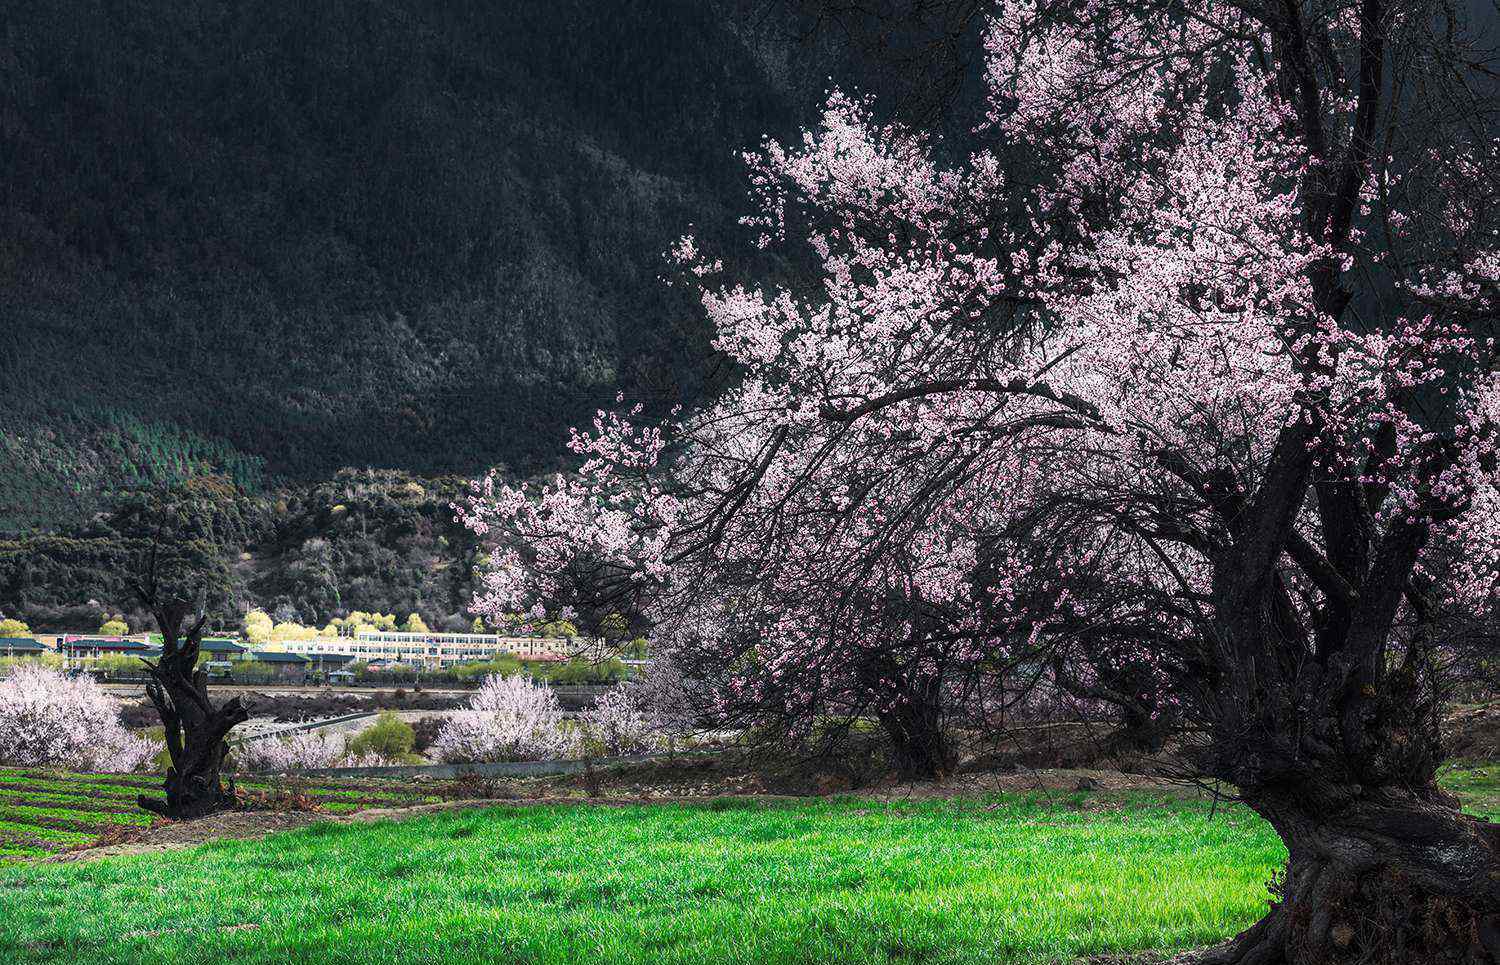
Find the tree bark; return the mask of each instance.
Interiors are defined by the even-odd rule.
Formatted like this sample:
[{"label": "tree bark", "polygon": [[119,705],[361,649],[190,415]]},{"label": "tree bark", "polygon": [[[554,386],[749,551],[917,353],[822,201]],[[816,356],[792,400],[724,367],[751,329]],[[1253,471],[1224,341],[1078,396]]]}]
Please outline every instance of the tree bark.
[{"label": "tree bark", "polygon": [[952,773],[956,764],[956,756],[944,731],[940,706],[924,701],[902,701],[889,710],[879,713],[878,719],[890,742],[893,762],[898,777],[904,780],[927,781],[940,781]]},{"label": "tree bark", "polygon": [[1289,850],[1287,869],[1272,889],[1276,894],[1269,915],[1231,942],[1196,958],[1197,965],[1500,965],[1500,826],[1461,814],[1439,789],[1430,787],[1417,794],[1394,790],[1367,792],[1334,814],[1309,812],[1304,803],[1271,797],[1247,802],[1276,828]]},{"label": "tree bark", "polygon": [[151,680],[145,688],[163,723],[166,746],[171,762],[164,781],[165,800],[139,795],[140,807],[175,820],[196,818],[236,807],[232,783],[226,791],[221,773],[228,746],[226,738],[234,726],[249,719],[249,710],[238,696],[216,707],[209,698],[206,672],[196,668],[205,621],[201,614],[189,624],[193,606],[180,602],[160,603],[153,585],[138,594],[152,612],[163,636],[163,656],[154,664],[143,660]]},{"label": "tree bark", "polygon": [[139,796],[138,803],[144,808],[174,820],[191,819],[234,808],[236,804],[232,786],[226,791],[222,777],[222,765],[228,750],[227,735],[235,725],[248,719],[249,713],[238,696],[216,708],[208,699],[205,673],[198,671],[185,675],[167,666],[165,658],[150,672],[154,681],[147,686],[147,692],[163,721],[171,764],[164,780],[165,800]]}]

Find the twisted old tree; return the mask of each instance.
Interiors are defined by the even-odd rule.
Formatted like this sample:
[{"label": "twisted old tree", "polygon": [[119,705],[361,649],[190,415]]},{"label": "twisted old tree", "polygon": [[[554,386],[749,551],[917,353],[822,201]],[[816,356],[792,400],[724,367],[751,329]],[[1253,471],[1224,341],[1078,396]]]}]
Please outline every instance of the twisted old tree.
[{"label": "twisted old tree", "polygon": [[153,549],[145,580],[136,586],[138,599],[154,617],[162,636],[163,655],[155,662],[142,659],[150,678],[145,691],[161,718],[170,764],[164,782],[165,800],[139,795],[139,806],[173,820],[197,818],[236,806],[232,786],[226,790],[221,771],[228,748],[227,737],[234,727],[248,719],[251,714],[239,695],[217,706],[209,697],[206,671],[196,668],[208,615],[200,604],[175,598],[163,590],[158,582],[156,554]]},{"label": "twisted old tree", "polygon": [[650,614],[664,643],[690,653],[738,648],[714,684],[727,700],[789,692],[815,707],[835,629],[877,617],[912,629],[933,609],[967,658],[1047,656],[1069,685],[1179,731],[1201,775],[1227,782],[1280,833],[1291,855],[1266,919],[1206,960],[1222,965],[1343,962],[1436,965],[1500,962],[1500,827],[1463,815],[1437,784],[1442,653],[1454,626],[1494,609],[1500,524],[1495,461],[1500,400],[1495,327],[1500,311],[1500,159],[1494,42],[1460,5],[1433,0],[1001,0],[987,5],[988,146],[956,162],[929,135],[875,121],[871,104],[839,93],[800,143],[768,143],[750,159],[759,243],[814,269],[810,277],[751,287],[688,239],[676,250],[743,379],[704,411],[643,426],[640,411],[604,415],[573,442],[582,470],[537,492],[480,484],[466,518],[494,550],[479,607],[500,613],[577,598],[576,586],[613,586]]}]

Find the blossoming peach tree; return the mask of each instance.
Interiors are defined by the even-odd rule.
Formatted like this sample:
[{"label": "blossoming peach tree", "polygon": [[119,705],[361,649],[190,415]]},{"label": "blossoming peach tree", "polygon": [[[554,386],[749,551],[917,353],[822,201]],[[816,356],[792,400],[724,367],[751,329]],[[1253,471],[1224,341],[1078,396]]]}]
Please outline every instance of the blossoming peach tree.
[{"label": "blossoming peach tree", "polygon": [[1434,654],[1453,625],[1492,606],[1497,556],[1495,318],[1500,305],[1500,155],[1493,102],[1495,62],[1456,6],[1418,0],[1241,0],[1237,2],[1000,0],[987,25],[988,147],[956,161],[931,136],[876,121],[872,104],[838,92],[798,144],[766,143],[748,156],[759,244],[813,270],[788,282],[747,285],[689,236],[675,250],[742,379],[710,406],[655,423],[636,408],[605,414],[571,440],[582,469],[535,492],[482,481],[462,517],[493,545],[478,608],[493,614],[630,599],[676,652],[733,652],[712,684],[723,701],[769,686],[810,708],[825,698],[840,628],[877,627],[895,656],[912,640],[943,640],[969,661],[1046,653],[1069,686],[1173,723],[1200,773],[1231,786],[1282,835],[1290,855],[1268,916],[1206,962],[1500,962],[1500,828],[1463,815],[1433,780],[1442,758]]},{"label": "blossoming peach tree", "polygon": [[160,745],[130,732],[121,724],[118,701],[104,692],[95,680],[85,677],[71,678],[41,666],[18,665],[0,678],[0,764],[27,767],[47,767],[81,771],[130,772],[140,770],[155,757]]},{"label": "blossoming peach tree", "polygon": [[527,676],[518,674],[487,676],[463,709],[452,713],[433,742],[433,753],[442,761],[454,763],[479,763],[557,759],[569,756],[576,744],[576,735],[565,723],[563,712],[555,692],[549,687],[533,683]]},{"label": "blossoming peach tree", "polygon": [[339,734],[321,733],[315,730],[300,730],[289,733],[265,735],[242,741],[230,751],[236,768],[240,773],[290,773],[337,767],[380,767],[390,762],[374,753],[359,754],[352,751],[349,737]]}]

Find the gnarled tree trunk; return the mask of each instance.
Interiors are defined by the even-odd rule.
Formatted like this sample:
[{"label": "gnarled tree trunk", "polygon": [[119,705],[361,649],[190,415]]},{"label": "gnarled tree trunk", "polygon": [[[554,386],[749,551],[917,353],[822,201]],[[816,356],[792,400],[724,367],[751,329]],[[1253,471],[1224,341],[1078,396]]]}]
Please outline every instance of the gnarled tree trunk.
[{"label": "gnarled tree trunk", "polygon": [[898,776],[905,780],[942,780],[953,772],[956,762],[955,754],[944,732],[939,707],[924,703],[904,703],[879,714],[878,718],[890,742],[893,762]]},{"label": "gnarled tree trunk", "polygon": [[206,619],[201,613],[188,625],[194,607],[183,602],[158,603],[154,589],[143,590],[140,597],[153,614],[163,637],[163,656],[154,664],[144,660],[151,679],[145,690],[161,718],[171,763],[164,782],[165,800],[141,796],[137,799],[141,807],[172,819],[191,819],[235,807],[233,788],[226,790],[220,771],[229,748],[226,738],[234,726],[247,720],[250,712],[238,696],[216,707],[209,698],[206,672],[195,669]]},{"label": "gnarled tree trunk", "polygon": [[[1288,862],[1269,915],[1229,946],[1206,957],[1203,965],[1500,965],[1500,826],[1462,813],[1457,800],[1436,785],[1436,772],[1445,755],[1439,725],[1441,700],[1424,670],[1436,634],[1422,589],[1407,576],[1419,540],[1411,540],[1376,560],[1345,613],[1330,605],[1330,617],[1317,630],[1312,659],[1267,667],[1241,661],[1224,676],[1206,771],[1238,787],[1245,802],[1273,826],[1289,850]],[[1225,644],[1253,652],[1245,640],[1283,637],[1293,625],[1247,613],[1225,623]],[[1397,599],[1409,600],[1412,623],[1399,634],[1392,628]]]},{"label": "gnarled tree trunk", "polygon": [[900,779],[910,781],[939,781],[953,773],[957,762],[947,730],[945,679],[942,666],[921,666],[904,655],[871,648],[864,651],[854,666],[855,690],[869,714],[878,722],[887,739],[894,769]]},{"label": "gnarled tree trunk", "polygon": [[1332,813],[1311,813],[1305,801],[1273,797],[1249,802],[1279,831],[1291,854],[1270,914],[1231,944],[1202,956],[1201,965],[1493,965],[1500,962],[1500,826],[1461,814],[1436,787],[1417,793],[1388,789],[1368,791]]}]

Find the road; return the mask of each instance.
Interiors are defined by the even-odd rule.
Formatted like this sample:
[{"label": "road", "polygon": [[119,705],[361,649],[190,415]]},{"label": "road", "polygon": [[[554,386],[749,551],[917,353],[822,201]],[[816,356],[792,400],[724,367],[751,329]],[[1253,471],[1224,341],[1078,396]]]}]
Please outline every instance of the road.
[{"label": "road", "polygon": [[[373,697],[392,694],[398,689],[403,689],[408,693],[447,696],[464,696],[474,693],[473,689],[454,688],[450,689],[422,687],[420,692],[410,687],[331,687],[320,685],[256,685],[210,682],[209,688],[211,693],[253,692],[272,696],[316,693],[323,694],[352,694]],[[106,682],[101,685],[107,692],[123,695],[144,696],[144,682]],[[558,688],[561,693],[571,688]]]}]

